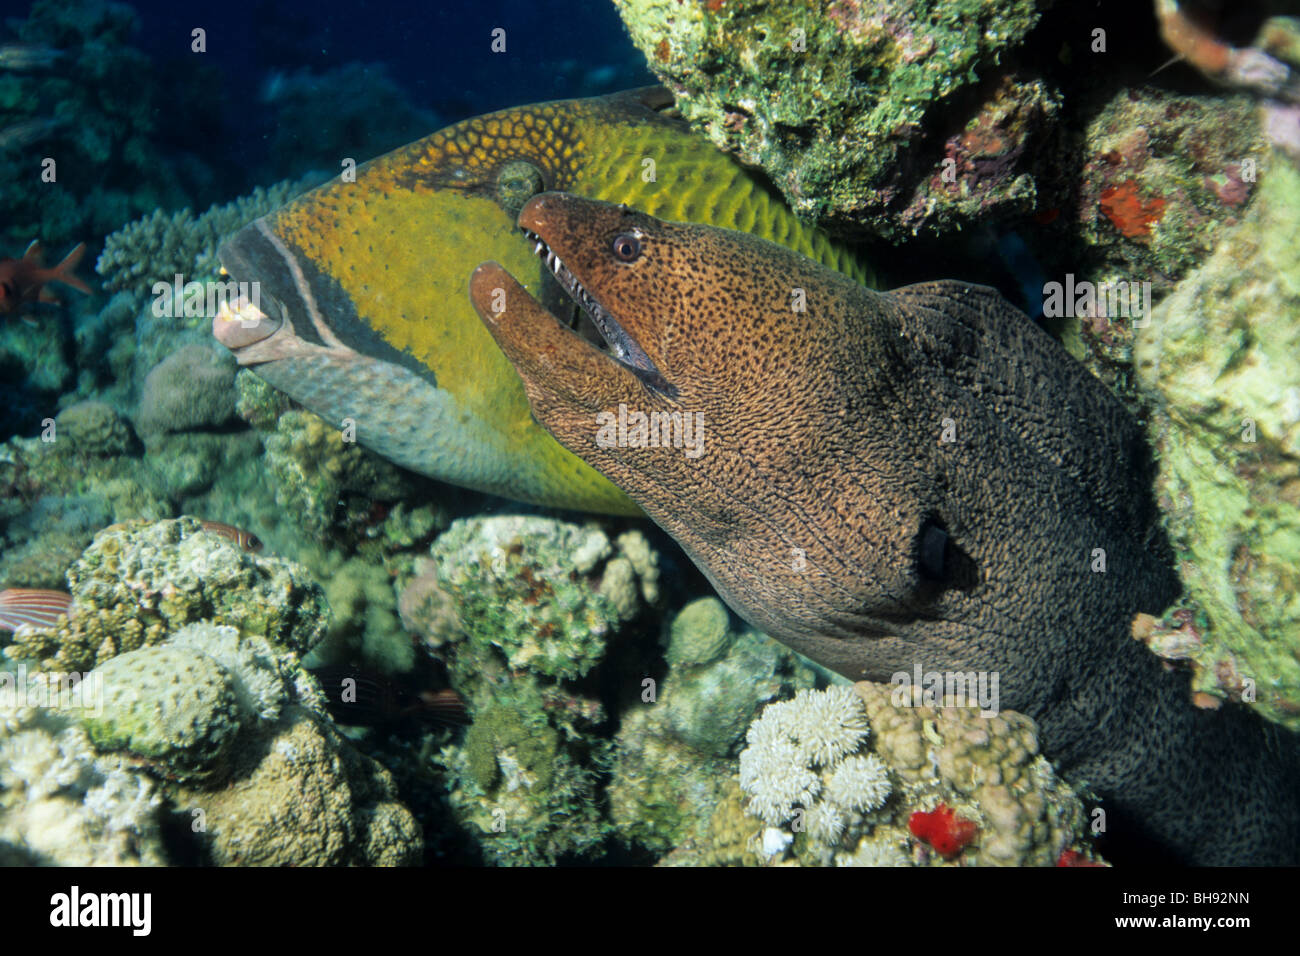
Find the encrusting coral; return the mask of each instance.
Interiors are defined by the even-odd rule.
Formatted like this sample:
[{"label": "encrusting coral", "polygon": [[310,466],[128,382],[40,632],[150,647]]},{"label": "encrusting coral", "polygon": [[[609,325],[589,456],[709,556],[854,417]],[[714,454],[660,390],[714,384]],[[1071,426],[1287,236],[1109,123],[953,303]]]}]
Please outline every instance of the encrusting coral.
[{"label": "encrusting coral", "polygon": [[[650,68],[675,95],[677,108],[719,147],[764,170],[801,218],[893,236],[950,229],[1012,211],[1029,211],[1035,202],[1035,183],[1029,163],[1059,111],[1059,98],[1040,80],[998,67],[1038,21],[1040,4],[1030,0],[947,2],[903,0],[884,5],[847,0],[827,5],[803,0],[778,4],[747,0],[682,5],[661,0],[616,0],[615,6]],[[958,130],[945,141],[933,134],[936,129]]]},{"label": "encrusting coral", "polygon": [[1239,225],[1227,232],[1208,261],[1181,281],[1139,332],[1134,352],[1139,380],[1152,401],[1151,428],[1159,463],[1156,492],[1175,551],[1186,597],[1158,620],[1144,615],[1134,630],[1158,655],[1193,666],[1192,689],[1200,706],[1218,707],[1224,698],[1244,703],[1292,730],[1300,729],[1300,424],[1300,262],[1295,237],[1300,230],[1300,168],[1277,153],[1260,176],[1259,195]]},{"label": "encrusting coral", "polygon": [[186,517],[155,522],[134,521],[104,529],[67,573],[68,585],[76,603],[70,616],[54,628],[25,630],[8,650],[10,656],[37,663],[45,669],[84,671],[117,654],[162,642],[171,631],[203,618],[238,627],[245,634],[262,636],[277,646],[304,654],[324,636],[329,614],[323,591],[301,567],[278,557],[252,555],[225,537],[205,530],[198,519]]}]

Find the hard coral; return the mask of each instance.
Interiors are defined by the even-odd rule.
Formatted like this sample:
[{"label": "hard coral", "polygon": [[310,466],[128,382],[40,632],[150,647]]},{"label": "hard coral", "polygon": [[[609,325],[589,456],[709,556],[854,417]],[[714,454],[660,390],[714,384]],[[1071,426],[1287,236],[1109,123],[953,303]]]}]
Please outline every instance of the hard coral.
[{"label": "hard coral", "polygon": [[203,618],[236,627],[243,633],[260,635],[276,646],[305,654],[325,633],[329,613],[323,592],[300,566],[279,558],[253,555],[219,535],[205,531],[197,518],[186,517],[174,520],[129,522],[104,529],[68,572],[68,586],[76,601],[72,615],[54,629],[34,630],[19,635],[10,654],[48,668],[72,671],[86,670],[119,653],[162,642],[172,630]]}]

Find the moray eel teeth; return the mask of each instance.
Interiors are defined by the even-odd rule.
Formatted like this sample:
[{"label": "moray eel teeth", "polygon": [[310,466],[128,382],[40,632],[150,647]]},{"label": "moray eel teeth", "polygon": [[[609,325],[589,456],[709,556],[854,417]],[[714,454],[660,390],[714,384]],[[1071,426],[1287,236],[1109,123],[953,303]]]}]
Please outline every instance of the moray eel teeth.
[{"label": "moray eel teeth", "polygon": [[608,310],[589,292],[540,235],[523,224],[530,211],[535,213],[541,206],[530,203],[521,214],[521,226],[527,238],[534,243],[534,253],[543,260],[563,289],[586,314],[603,339],[613,357],[635,373],[648,386],[668,398],[677,397],[678,389],[666,380],[638,342],[634,339]]}]

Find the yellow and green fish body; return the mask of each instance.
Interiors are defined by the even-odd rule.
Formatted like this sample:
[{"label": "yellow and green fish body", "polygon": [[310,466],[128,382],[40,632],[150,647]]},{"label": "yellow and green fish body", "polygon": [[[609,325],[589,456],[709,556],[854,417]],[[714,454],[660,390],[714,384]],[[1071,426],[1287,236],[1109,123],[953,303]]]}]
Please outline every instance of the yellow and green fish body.
[{"label": "yellow and green fish body", "polygon": [[536,104],[469,119],[365,164],[238,231],[219,251],[224,266],[237,282],[254,283],[253,295],[222,311],[213,325],[216,336],[261,377],[340,428],[354,427],[357,441],[407,468],[442,480],[528,502],[605,513],[638,514],[639,510],[623,492],[558,443],[533,420],[520,379],[475,314],[466,291],[470,274],[483,259],[497,259],[542,302],[576,314],[514,221],[529,197],[552,189],[635,206],[661,218],[740,229],[773,240],[869,284],[871,274],[848,249],[798,221],[764,181],[696,136],[668,113],[672,97],[656,87],[606,97]]}]

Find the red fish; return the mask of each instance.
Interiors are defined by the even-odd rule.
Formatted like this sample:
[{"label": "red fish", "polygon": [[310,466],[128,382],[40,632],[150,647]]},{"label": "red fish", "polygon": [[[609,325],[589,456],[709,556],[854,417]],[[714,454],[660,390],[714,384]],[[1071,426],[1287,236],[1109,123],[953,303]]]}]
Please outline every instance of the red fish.
[{"label": "red fish", "polygon": [[246,551],[260,555],[263,549],[263,544],[257,536],[238,527],[221,522],[201,520],[203,529],[227,539]]},{"label": "red fish", "polygon": [[59,282],[86,294],[92,291],[88,285],[73,273],[85,252],[85,244],[81,243],[53,268],[44,267],[43,252],[39,240],[33,240],[21,259],[0,258],[0,314],[11,313],[32,302],[58,302],[46,285],[52,282]]},{"label": "red fish", "polygon": [[28,588],[11,588],[0,591],[0,630],[17,631],[23,627],[42,628],[54,626],[61,617],[67,614],[73,602],[72,596],[65,592],[52,590]]},{"label": "red fish", "polygon": [[909,828],[913,835],[927,843],[946,859],[951,859],[973,840],[979,830],[977,824],[959,817],[945,803],[940,803],[933,811],[915,811],[909,818]]}]

